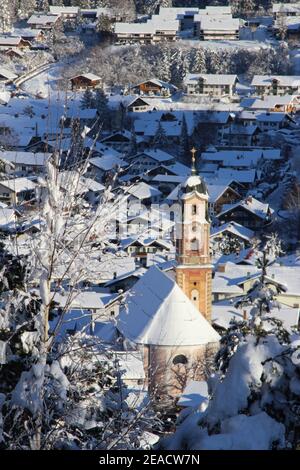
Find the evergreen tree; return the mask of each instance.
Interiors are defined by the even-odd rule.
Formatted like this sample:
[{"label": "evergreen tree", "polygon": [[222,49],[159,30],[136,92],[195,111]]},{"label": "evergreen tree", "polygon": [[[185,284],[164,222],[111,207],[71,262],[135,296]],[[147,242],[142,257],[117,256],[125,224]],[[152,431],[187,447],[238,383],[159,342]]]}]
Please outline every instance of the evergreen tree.
[{"label": "evergreen tree", "polygon": [[94,94],[90,89],[86,89],[81,99],[80,104],[80,108],[83,109],[87,109],[96,108],[96,100]]},{"label": "evergreen tree", "polygon": [[153,146],[156,148],[158,148],[166,146],[168,143],[166,134],[165,130],[162,125],[160,121],[153,139]]},{"label": "evergreen tree", "polygon": [[190,145],[188,131],[185,115],[183,112],[182,127],[181,125],[180,144],[180,158],[182,162],[188,163],[187,160],[188,158],[189,160]]},{"label": "evergreen tree", "polygon": [[100,122],[103,127],[103,128],[107,129],[111,127],[111,115],[110,110],[108,106],[108,99],[103,90],[101,89],[97,89],[95,95],[95,106],[98,112]]}]

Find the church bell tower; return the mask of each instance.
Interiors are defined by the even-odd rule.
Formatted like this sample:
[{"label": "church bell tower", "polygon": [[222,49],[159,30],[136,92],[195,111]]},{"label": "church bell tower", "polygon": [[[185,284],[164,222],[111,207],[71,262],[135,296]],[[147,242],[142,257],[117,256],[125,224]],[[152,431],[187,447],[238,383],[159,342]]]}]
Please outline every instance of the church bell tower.
[{"label": "church bell tower", "polygon": [[179,201],[181,205],[181,221],[177,224],[176,237],[176,256],[177,260],[176,277],[177,283],[194,304],[196,307],[209,322],[211,321],[212,285],[212,268],[209,249],[210,221],[208,213],[208,193],[205,183],[197,173],[195,165],[195,159],[196,151],[193,147],[191,151],[192,155],[192,167],[191,174],[181,186],[179,193]]}]

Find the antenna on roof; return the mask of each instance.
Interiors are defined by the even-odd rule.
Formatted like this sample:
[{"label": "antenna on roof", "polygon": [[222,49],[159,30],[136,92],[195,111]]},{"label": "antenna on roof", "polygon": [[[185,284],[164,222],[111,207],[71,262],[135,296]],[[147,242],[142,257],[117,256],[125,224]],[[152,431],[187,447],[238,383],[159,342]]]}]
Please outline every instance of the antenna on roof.
[{"label": "antenna on roof", "polygon": [[196,160],[196,156],[195,156],[197,152],[197,151],[194,146],[191,150],[192,156],[192,157],[191,174],[194,175],[198,174],[197,173],[195,164]]}]

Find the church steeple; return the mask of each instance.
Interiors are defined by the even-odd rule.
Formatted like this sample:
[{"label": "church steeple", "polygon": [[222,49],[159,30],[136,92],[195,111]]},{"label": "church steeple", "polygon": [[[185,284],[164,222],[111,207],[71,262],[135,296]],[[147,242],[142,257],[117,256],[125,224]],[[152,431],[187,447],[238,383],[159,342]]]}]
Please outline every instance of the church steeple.
[{"label": "church steeple", "polygon": [[177,230],[177,257],[176,280],[179,285],[203,315],[210,321],[211,313],[211,275],[212,267],[210,263],[209,241],[210,229],[210,221],[208,215],[208,194],[206,184],[197,173],[196,166],[196,148],[191,149],[192,157],[191,174],[181,186],[179,193],[179,200],[181,204],[182,210],[181,230]]},{"label": "church steeple", "polygon": [[196,153],[197,151],[194,146],[191,150],[192,156],[192,160],[191,175],[193,176],[197,174],[196,165],[195,166],[196,160]]}]

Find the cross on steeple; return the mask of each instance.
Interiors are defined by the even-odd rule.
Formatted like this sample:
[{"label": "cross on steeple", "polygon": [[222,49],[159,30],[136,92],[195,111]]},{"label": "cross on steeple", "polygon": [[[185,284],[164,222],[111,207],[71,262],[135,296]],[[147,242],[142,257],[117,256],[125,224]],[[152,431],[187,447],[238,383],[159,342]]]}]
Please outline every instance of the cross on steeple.
[{"label": "cross on steeple", "polygon": [[194,146],[191,150],[192,156],[192,162],[191,171],[192,169],[191,173],[192,175],[196,175],[197,173],[195,164],[196,160],[196,156],[195,156],[197,152],[196,148]]}]

